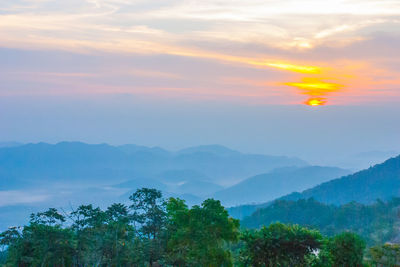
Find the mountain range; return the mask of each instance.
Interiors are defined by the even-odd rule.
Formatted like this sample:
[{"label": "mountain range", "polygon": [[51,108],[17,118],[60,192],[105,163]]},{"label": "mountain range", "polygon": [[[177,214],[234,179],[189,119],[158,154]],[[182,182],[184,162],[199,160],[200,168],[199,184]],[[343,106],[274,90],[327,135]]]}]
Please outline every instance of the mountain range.
[{"label": "mountain range", "polygon": [[[49,203],[55,207],[71,207],[78,204],[89,203],[102,206],[115,202],[126,202],[130,194],[140,187],[149,187],[161,190],[165,197],[179,197],[186,200],[189,205],[199,204],[203,200],[210,197],[220,200],[227,207],[234,206],[229,209],[230,214],[238,218],[242,218],[270,205],[274,199],[291,200],[314,198],[320,202],[338,205],[353,201],[369,204],[377,199],[387,200],[394,196],[400,196],[400,156],[388,160],[371,168],[349,175],[350,171],[335,167],[313,166],[298,158],[253,154],[246,154],[218,145],[199,146],[175,151],[169,151],[162,148],[133,145],[114,146],[106,144],[95,145],[76,142],[64,142],[56,144],[39,143],[33,144],[3,143],[0,147],[0,216],[8,216],[7,224],[14,220],[28,217],[25,213],[48,207]],[[0,221],[0,228],[10,226]]]},{"label": "mountain range", "polygon": [[270,201],[287,194],[297,191],[301,191],[330,180],[350,173],[350,171],[334,167],[308,166],[306,167],[289,167],[276,169],[268,173],[256,175],[223,190],[217,192],[212,196],[216,199],[221,200],[222,204],[226,206],[232,206],[247,203],[260,203]]},{"label": "mountain range", "polygon": [[[300,192],[295,192],[278,198],[278,200],[295,201],[305,199],[313,199],[324,204],[328,204],[341,205],[353,202],[364,204],[372,204],[378,200],[383,201],[388,201],[395,197],[400,197],[400,154],[399,156],[391,158],[382,163],[361,171],[329,181]],[[275,202],[271,201],[255,205],[240,205],[229,209],[231,216],[242,219],[250,215],[255,216],[261,213]],[[290,210],[285,212],[290,212]]]},{"label": "mountain range", "polygon": [[391,158],[382,163],[347,176],[332,180],[299,193],[293,193],[283,197],[281,199],[293,200],[313,198],[323,203],[337,204],[344,204],[353,201],[366,204],[370,204],[378,199],[383,200],[388,200],[394,197],[400,196],[400,156]]},{"label": "mountain range", "polygon": [[13,183],[0,183],[0,190],[4,190],[38,185],[42,186],[49,183],[72,183],[96,185],[109,184],[113,181],[116,183],[143,177],[164,180],[180,179],[175,174],[182,176],[180,172],[184,172],[184,180],[205,180],[217,184],[241,180],[247,177],[261,173],[270,171],[275,168],[287,166],[304,166],[308,164],[300,159],[287,157],[250,154],[244,154],[221,146],[215,145],[194,147],[174,152],[169,151],[159,148],[151,148],[133,145],[115,146],[104,144],[93,145],[76,142],[64,142],[53,145],[45,143],[0,147],[0,180],[12,179]]},{"label": "mountain range", "polygon": [[[269,172],[275,169],[289,166],[294,168],[308,166],[306,162],[300,159],[281,156],[274,156],[255,154],[246,154],[218,145],[198,146],[176,151],[170,151],[157,147],[149,147],[134,145],[113,146],[106,144],[87,144],[79,142],[63,142],[56,144],[41,143],[33,144],[22,144],[9,142],[0,145],[0,206],[0,216],[15,213],[10,218],[28,218],[27,214],[21,214],[33,210],[38,210],[51,204],[56,207],[67,207],[85,203],[92,203],[96,205],[107,205],[113,202],[123,202],[128,200],[129,195],[137,189],[143,187],[157,188],[162,191],[165,197],[179,197],[185,199],[189,205],[197,204],[206,198],[236,182],[261,173]],[[31,208],[21,209],[21,205]],[[1,214],[2,209],[6,214]]]}]

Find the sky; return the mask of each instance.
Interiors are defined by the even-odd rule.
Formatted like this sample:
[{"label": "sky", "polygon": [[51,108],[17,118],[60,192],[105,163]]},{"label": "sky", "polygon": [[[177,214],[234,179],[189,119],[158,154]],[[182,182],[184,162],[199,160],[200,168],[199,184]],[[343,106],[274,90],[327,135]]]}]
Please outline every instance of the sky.
[{"label": "sky", "polygon": [[176,149],[193,145],[218,143],[247,152],[300,156],[314,161],[324,156],[335,157],[373,150],[400,150],[400,1],[386,0],[246,0],[203,0],[199,1],[181,0],[1,0],[0,5],[0,141],[39,142],[53,142],[75,140],[93,143],[104,142],[113,144],[132,143]]}]

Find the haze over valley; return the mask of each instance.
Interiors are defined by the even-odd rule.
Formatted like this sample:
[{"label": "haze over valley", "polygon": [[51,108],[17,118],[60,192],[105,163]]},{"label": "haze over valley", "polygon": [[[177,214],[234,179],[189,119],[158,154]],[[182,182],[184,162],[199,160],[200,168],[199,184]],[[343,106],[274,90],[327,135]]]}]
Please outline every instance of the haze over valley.
[{"label": "haze over valley", "polygon": [[[304,198],[314,196],[312,187],[325,186],[326,182],[351,174],[352,170],[329,166],[316,166],[296,157],[277,156],[257,154],[247,154],[218,145],[207,145],[188,148],[172,152],[159,147],[148,147],[136,145],[127,145],[113,146],[105,144],[94,145],[78,142],[63,142],[55,144],[41,143],[24,144],[13,142],[1,144],[0,151],[0,213],[4,219],[1,223],[2,228],[24,222],[26,216],[49,205],[66,209],[85,203],[105,206],[116,201],[126,202],[134,190],[145,187],[161,190],[165,197],[178,197],[186,200],[189,205],[199,204],[207,198],[219,199],[226,208],[251,204],[261,205],[285,196],[290,199],[298,198],[295,192],[304,192]],[[346,184],[339,188],[332,189],[332,193],[337,197],[337,191],[350,190]],[[334,201],[334,203],[345,203],[352,200],[363,201],[363,199],[351,199],[352,193],[345,193],[349,198],[345,201]],[[397,179],[388,173],[387,179]],[[392,196],[398,195],[394,190]],[[360,195],[371,196],[361,192]],[[385,199],[389,199],[389,195],[385,195]]]}]

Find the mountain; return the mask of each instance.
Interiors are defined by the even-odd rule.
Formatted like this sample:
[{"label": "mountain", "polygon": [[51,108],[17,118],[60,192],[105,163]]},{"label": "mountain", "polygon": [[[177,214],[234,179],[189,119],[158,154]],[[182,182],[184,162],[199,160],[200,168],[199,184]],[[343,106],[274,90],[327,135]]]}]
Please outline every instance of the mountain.
[{"label": "mountain", "polygon": [[123,188],[131,190],[134,190],[145,187],[148,188],[153,188],[158,190],[165,191],[167,190],[167,186],[161,182],[157,180],[149,178],[138,178],[130,180],[129,180],[125,182],[112,186],[118,188]]},{"label": "mountain", "polygon": [[192,147],[178,151],[174,161],[175,165],[184,166],[188,169],[194,170],[214,179],[210,180],[216,183],[216,177],[220,177],[223,179],[218,179],[219,182],[225,184],[232,184],[242,180],[247,177],[262,173],[268,172],[276,168],[291,166],[299,167],[308,165],[307,163],[297,158],[293,158],[281,156],[272,156],[256,154],[244,154],[234,150],[229,149],[225,147],[217,145],[212,145],[208,146],[204,146]]},{"label": "mountain", "polygon": [[202,153],[210,153],[217,154],[221,156],[230,156],[234,155],[234,156],[242,154],[240,152],[230,149],[220,145],[202,145],[204,146],[199,146],[191,147],[177,151],[178,154],[183,154]]},{"label": "mountain", "polygon": [[[178,151],[170,151],[157,147],[149,147],[130,144],[126,145],[116,146],[105,144],[88,144],[80,142],[62,142],[57,144],[39,143],[23,144],[9,143],[0,145],[0,219],[7,215],[9,220],[13,221],[13,209],[7,209],[13,205],[20,206],[28,206],[36,211],[43,207],[48,207],[49,203],[57,207],[67,208],[78,203],[92,203],[96,205],[106,205],[113,201],[127,201],[130,194],[140,187],[150,187],[162,190],[165,197],[173,196],[183,198],[191,205],[200,203],[204,198],[222,189],[221,184],[233,181],[239,181],[256,174],[267,172],[275,168],[286,166],[307,166],[306,162],[296,158],[263,155],[245,154],[219,145],[192,147]],[[16,212],[15,219],[19,216]]]},{"label": "mountain", "polygon": [[216,192],[223,189],[223,187],[219,185],[212,183],[204,181],[193,180],[184,183],[178,186],[174,192],[182,194],[186,193],[202,197],[207,197]]},{"label": "mountain", "polygon": [[[183,151],[173,152],[156,147],[151,148],[133,145],[113,146],[106,144],[88,144],[77,142],[62,142],[57,144],[40,143],[0,148],[0,179],[4,180],[12,176],[15,183],[22,187],[31,186],[41,186],[51,183],[69,183],[97,185],[114,184],[138,177],[145,177],[157,179],[160,175],[165,177],[168,171],[178,172],[184,170],[189,175],[185,177],[185,181],[193,179],[198,180],[204,179],[217,184],[232,179],[241,179],[261,172],[265,172],[277,167],[288,166],[303,166],[307,164],[303,161],[295,158],[245,154],[238,152],[226,152],[232,150],[219,146],[206,146],[189,148]],[[0,190],[7,190],[7,184],[0,183]]]},{"label": "mountain", "polygon": [[394,150],[382,151],[376,150],[374,151],[367,151],[359,153],[347,155],[343,155],[339,157],[331,158],[324,158],[320,160],[317,160],[317,162],[321,162],[322,165],[325,162],[329,162],[329,164],[343,168],[350,169],[354,172],[369,168],[370,167],[382,163],[389,158],[396,157],[400,153]]},{"label": "mountain", "polygon": [[156,178],[161,181],[167,184],[181,184],[190,181],[194,180],[207,181],[212,181],[212,178],[211,178],[200,172],[195,170],[187,169],[178,169],[176,170],[170,170],[164,171],[156,175]]},{"label": "mountain", "polygon": [[149,176],[145,177],[139,177],[111,186],[118,188],[125,188],[131,191],[144,187],[153,188],[160,190],[165,194],[186,194],[196,196],[200,201],[206,197],[218,191],[223,189],[223,187],[217,184],[210,182],[210,178],[199,172],[191,170],[171,170],[163,172],[152,177]]},{"label": "mountain", "polygon": [[380,244],[397,239],[400,233],[399,228],[398,214],[400,206],[400,199],[398,198],[386,202],[378,201],[369,205],[352,202],[342,205],[325,204],[312,199],[303,199],[295,201],[278,200],[265,207],[259,209],[250,216],[245,218],[241,222],[242,226],[248,228],[258,228],[278,221],[284,223],[297,224],[320,230],[324,234],[330,236],[346,231],[354,232],[360,235],[371,245],[376,244]]},{"label": "mountain", "polygon": [[[13,147],[0,148],[0,173],[3,179],[9,176],[14,176],[20,187],[25,187],[29,185],[41,186],[51,181],[63,182],[64,181],[77,181],[81,182],[85,180],[93,182],[93,180],[99,182],[111,177],[118,179],[120,175],[116,166],[120,166],[129,164],[128,159],[123,152],[116,148],[105,144],[95,145],[89,145],[77,142],[63,142],[55,145],[43,143],[33,144],[29,144]],[[0,188],[4,190],[8,188]]]},{"label": "mountain", "polygon": [[0,148],[5,147],[14,147],[23,145],[22,143],[16,142],[0,142]]},{"label": "mountain", "polygon": [[125,144],[127,145],[123,145],[116,147],[128,154],[134,154],[140,152],[155,154],[162,155],[166,155],[170,154],[170,152],[166,150],[159,147],[150,147],[142,146],[131,144]]},{"label": "mountain", "polygon": [[267,203],[255,204],[248,204],[235,206],[227,208],[227,210],[230,216],[236,219],[242,220],[248,216],[252,215],[253,213],[259,209],[269,206],[271,203],[269,202],[265,202]]},{"label": "mountain", "polygon": [[330,181],[304,191],[301,193],[294,193],[281,198],[283,199],[292,200],[313,198],[324,203],[340,204],[344,204],[352,201],[356,201],[360,203],[372,203],[378,199],[383,200],[388,200],[394,197],[400,196],[400,156],[397,156],[367,169],[341,178]]},{"label": "mountain", "polygon": [[260,203],[270,201],[286,194],[296,191],[300,191],[341,176],[349,174],[348,170],[332,167],[309,166],[300,168],[292,167],[280,168],[273,171],[272,172],[251,177],[235,185],[218,192],[213,195],[214,198],[220,200],[224,206],[229,206],[252,203]]}]

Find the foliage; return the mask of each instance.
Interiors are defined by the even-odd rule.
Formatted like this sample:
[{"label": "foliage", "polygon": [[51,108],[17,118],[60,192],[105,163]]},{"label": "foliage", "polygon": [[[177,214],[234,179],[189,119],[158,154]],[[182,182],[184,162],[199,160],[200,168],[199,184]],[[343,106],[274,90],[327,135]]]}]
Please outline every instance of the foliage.
[{"label": "foliage", "polygon": [[365,246],[365,242],[357,235],[353,233],[348,232],[344,232],[334,237],[329,241],[328,245],[328,249],[332,259],[333,266],[354,267],[363,266],[363,259]]},{"label": "foliage", "polygon": [[136,191],[130,198],[131,202],[130,206],[119,203],[113,204],[105,210],[89,205],[82,205],[67,214],[61,214],[57,209],[51,208],[44,212],[32,214],[28,225],[20,228],[11,228],[0,234],[0,245],[2,249],[0,262],[8,266],[157,266],[161,265],[186,266],[232,266],[231,255],[228,249],[229,243],[237,241],[239,225],[238,221],[231,218],[220,202],[210,199],[203,202],[201,206],[195,206],[189,209],[183,200],[171,199],[166,202],[162,199],[161,191],[144,188]]},{"label": "foliage", "polygon": [[371,262],[376,266],[385,266],[390,267],[399,266],[400,264],[400,245],[398,244],[391,244],[387,244],[381,245],[370,248],[369,253],[371,258]]},{"label": "foliage", "polygon": [[[333,266],[354,267],[362,265],[365,242],[356,234],[345,232],[332,237],[325,237],[318,231],[300,225],[273,223],[256,230],[245,230],[240,232],[238,220],[229,217],[228,213],[218,200],[207,199],[200,205],[188,207],[183,199],[171,198],[166,201],[162,198],[161,192],[154,189],[143,188],[136,191],[130,198],[131,205],[114,203],[105,210],[89,205],[82,205],[68,213],[61,213],[54,208],[31,215],[29,224],[23,227],[13,227],[0,234],[0,266],[10,267],[15,266],[72,266],[76,267],[91,266],[105,267],[136,266],[177,266],[188,267],[207,266],[211,267],[248,266],[280,267],[284,266],[303,267],[328,267]],[[377,246],[370,249],[371,263],[380,266],[394,266],[400,260],[400,246],[387,244],[383,246]],[[389,209],[397,205],[380,203],[375,209]],[[309,204],[316,204],[311,200],[300,203],[305,207]],[[325,216],[323,204],[316,210]],[[309,210],[305,209],[305,214],[310,215]],[[328,220],[328,215],[320,220]]]},{"label": "foliage", "polygon": [[172,265],[183,266],[230,266],[232,265],[230,252],[225,248],[226,242],[235,242],[238,238],[239,221],[231,218],[219,201],[209,199],[203,202],[201,206],[195,206],[189,209],[182,200],[171,198],[168,203],[167,208],[169,216],[168,236],[167,250],[168,260]]},{"label": "foliage", "polygon": [[279,223],[275,223],[256,231],[248,231],[243,234],[242,238],[246,244],[242,254],[245,264],[251,264],[251,266],[275,266],[301,266],[305,265],[307,260],[306,256],[310,255],[321,247],[322,237],[318,231],[306,229],[297,225],[287,225]]},{"label": "foliage", "polygon": [[128,198],[133,202],[130,207],[132,211],[131,218],[134,223],[135,228],[139,228],[137,232],[143,243],[142,252],[145,256],[147,262],[148,262],[151,267],[155,261],[156,262],[162,258],[164,248],[162,236],[166,222],[165,202],[162,199],[161,191],[154,189],[143,188],[138,190]]},{"label": "foliage", "polygon": [[396,237],[399,226],[398,213],[400,205],[400,199],[393,199],[387,202],[378,201],[370,205],[365,205],[353,202],[339,206],[324,204],[312,199],[294,201],[278,200],[267,207],[257,210],[253,214],[242,221],[243,226],[251,228],[258,228],[278,221],[283,223],[296,224],[320,230],[322,234],[330,236],[346,231],[352,231],[363,237],[369,245],[380,244],[391,240]]},{"label": "foliage", "polygon": [[24,228],[21,232],[16,228],[11,229],[1,234],[1,243],[9,246],[7,263],[11,266],[67,266],[72,265],[74,248],[73,231],[68,228],[62,228],[62,224],[65,220],[64,216],[58,213],[57,209],[51,209],[42,213],[32,214],[30,224]]}]

